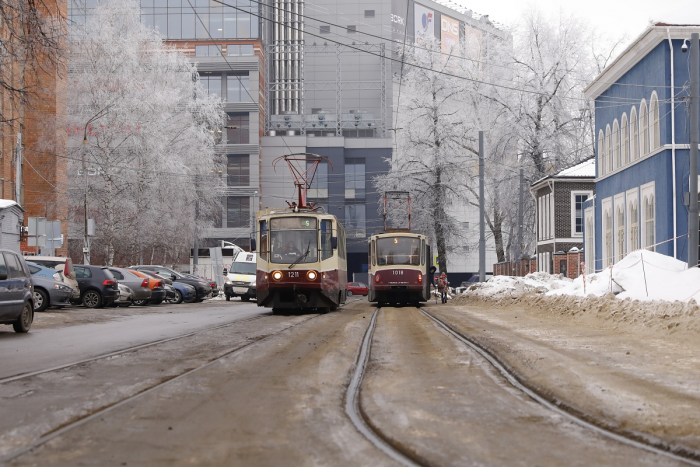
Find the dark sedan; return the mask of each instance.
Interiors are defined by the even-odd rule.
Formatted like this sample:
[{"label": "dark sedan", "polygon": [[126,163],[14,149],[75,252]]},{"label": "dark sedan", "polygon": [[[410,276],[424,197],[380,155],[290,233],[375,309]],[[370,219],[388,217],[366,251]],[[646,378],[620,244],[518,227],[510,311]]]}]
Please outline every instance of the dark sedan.
[{"label": "dark sedan", "polygon": [[191,277],[188,275],[184,275],[165,267],[156,265],[141,265],[132,267],[129,269],[152,271],[159,275],[170,279],[174,282],[181,282],[194,286],[196,291],[196,301],[200,302],[207,298],[212,293],[211,286],[208,281],[195,277]]},{"label": "dark sedan", "polygon": [[87,265],[75,265],[74,268],[81,295],[81,300],[84,306],[88,308],[100,308],[113,301],[120,295],[116,279],[112,274],[107,267]]},{"label": "dark sedan", "polygon": [[39,276],[33,275],[31,279],[34,286],[34,311],[39,312],[43,311],[50,306],[62,307],[70,305],[73,293],[73,289],[69,286],[60,281],[58,281]]}]

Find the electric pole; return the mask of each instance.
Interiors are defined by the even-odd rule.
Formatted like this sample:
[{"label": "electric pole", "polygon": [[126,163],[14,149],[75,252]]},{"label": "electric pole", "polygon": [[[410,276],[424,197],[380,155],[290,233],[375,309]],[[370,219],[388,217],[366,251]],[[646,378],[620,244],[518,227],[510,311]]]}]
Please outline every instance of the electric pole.
[{"label": "electric pole", "polygon": [[485,281],[485,212],[484,187],[484,136],[483,131],[479,131],[479,214],[480,229],[479,248],[479,279],[481,283]]},{"label": "electric pole", "polygon": [[700,141],[699,129],[700,123],[700,33],[692,33],[690,49],[691,57],[690,108],[690,157],[688,231],[689,248],[688,253],[688,268],[698,266],[699,229],[698,206],[698,145]]}]

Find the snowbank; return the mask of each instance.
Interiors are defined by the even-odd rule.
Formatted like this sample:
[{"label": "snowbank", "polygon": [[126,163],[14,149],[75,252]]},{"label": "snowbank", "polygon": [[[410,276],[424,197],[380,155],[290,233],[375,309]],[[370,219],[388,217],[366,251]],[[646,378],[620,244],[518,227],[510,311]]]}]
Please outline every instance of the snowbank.
[{"label": "snowbank", "polygon": [[539,272],[530,274],[524,277],[495,276],[488,282],[468,288],[464,293],[490,297],[511,297],[533,293],[555,296],[602,297],[611,293],[621,300],[628,299],[646,301],[660,300],[669,302],[678,301],[689,303],[692,299],[700,303],[700,269],[694,268],[688,269],[686,264],[673,258],[658,253],[646,251],[637,251],[630,254],[614,266],[598,273],[585,276],[573,280],[557,275]]}]

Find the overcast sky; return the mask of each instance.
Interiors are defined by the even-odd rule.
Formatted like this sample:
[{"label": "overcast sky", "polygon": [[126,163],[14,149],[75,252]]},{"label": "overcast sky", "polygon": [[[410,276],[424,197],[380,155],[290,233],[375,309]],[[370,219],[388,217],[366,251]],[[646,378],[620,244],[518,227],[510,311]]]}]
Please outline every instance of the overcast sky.
[{"label": "overcast sky", "polygon": [[700,24],[700,0],[580,0],[576,1],[546,0],[452,0],[480,14],[487,14],[491,20],[508,25],[517,21],[520,14],[531,4],[544,11],[571,13],[586,20],[611,39],[619,39],[624,33],[628,37],[620,51],[643,32],[650,20],[681,24]]}]

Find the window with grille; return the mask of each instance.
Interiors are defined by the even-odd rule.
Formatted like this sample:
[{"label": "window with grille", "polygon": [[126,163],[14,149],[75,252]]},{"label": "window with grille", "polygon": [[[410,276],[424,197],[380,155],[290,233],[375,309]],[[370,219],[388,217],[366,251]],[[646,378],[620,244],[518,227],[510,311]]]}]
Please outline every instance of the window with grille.
[{"label": "window with grille", "polygon": [[227,198],[227,228],[247,228],[250,224],[250,197],[237,197],[231,196]]},{"label": "window with grille", "polygon": [[227,186],[246,186],[250,185],[250,159],[249,155],[227,155]]},{"label": "window with grille", "polygon": [[644,100],[640,107],[640,112],[639,116],[641,132],[641,140],[640,144],[641,150],[641,155],[646,155],[650,152],[649,149],[649,127],[648,123],[649,119],[646,102]]},{"label": "window with grille", "polygon": [[345,164],[345,199],[365,199],[365,159],[346,159]]},{"label": "window with grille", "polygon": [[227,102],[253,102],[253,94],[250,89],[250,83],[249,74],[247,73],[228,73],[226,78],[227,96]]},{"label": "window with grille", "polygon": [[612,219],[612,215],[609,210],[605,214],[605,253],[605,266],[609,266],[612,262],[613,250],[613,240]]},{"label": "window with grille", "polygon": [[655,236],[654,201],[653,196],[650,196],[645,199],[645,247],[651,251],[654,251]]},{"label": "window with grille", "polygon": [[621,207],[617,213],[617,254],[620,261],[624,257],[625,251],[625,215],[624,208]]},{"label": "window with grille", "polygon": [[250,140],[249,135],[249,113],[228,113],[228,117],[226,125],[227,144],[249,144]]}]

